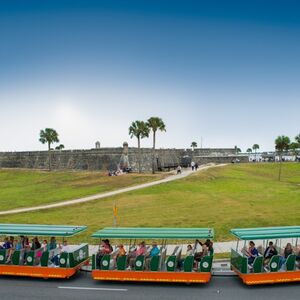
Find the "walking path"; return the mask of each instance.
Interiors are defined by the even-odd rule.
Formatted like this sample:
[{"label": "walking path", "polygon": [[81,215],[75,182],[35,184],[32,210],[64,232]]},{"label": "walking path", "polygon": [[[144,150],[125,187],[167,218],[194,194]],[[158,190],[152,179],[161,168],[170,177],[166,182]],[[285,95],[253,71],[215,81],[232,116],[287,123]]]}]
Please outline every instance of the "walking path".
[{"label": "walking path", "polygon": [[[97,194],[81,198],[65,201],[60,202],[51,204],[32,207],[22,208],[3,211],[0,211],[0,215],[4,215],[21,213],[48,209],[66,206],[97,200],[109,197],[128,192],[145,188],[165,183],[184,178],[195,172],[190,169],[186,170],[183,170],[181,174],[176,175],[172,175],[163,179],[134,186],[120,189],[118,190]],[[221,164],[217,165],[213,164],[206,165],[200,166],[197,172],[208,169],[214,167],[219,167],[227,165],[225,164]]]}]

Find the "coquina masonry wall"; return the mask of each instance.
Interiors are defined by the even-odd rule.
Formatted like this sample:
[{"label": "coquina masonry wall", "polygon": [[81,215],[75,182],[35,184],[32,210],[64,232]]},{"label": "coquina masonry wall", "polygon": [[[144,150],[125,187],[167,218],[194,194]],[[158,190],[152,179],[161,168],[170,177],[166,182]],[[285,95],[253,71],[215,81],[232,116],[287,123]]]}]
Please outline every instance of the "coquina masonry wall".
[{"label": "coquina masonry wall", "polygon": [[[59,170],[69,169],[70,170],[115,170],[118,166],[125,148],[120,147],[118,148],[105,148],[86,150],[75,150],[51,151],[52,168]],[[185,165],[189,164],[192,160],[200,164],[204,164],[210,162],[222,163],[226,162],[229,163],[237,157],[242,162],[248,162],[248,156],[236,156],[234,149],[208,149],[196,149],[193,151],[190,149],[157,149],[155,153],[155,162],[156,168],[162,169],[179,165],[177,164]],[[48,169],[49,157],[47,151],[31,151],[29,152],[0,152],[0,168],[13,168]],[[142,148],[141,153],[142,171],[147,172],[151,171],[152,163],[152,148]],[[139,156],[137,148],[128,148],[128,154],[126,153],[130,166],[134,171],[138,171],[138,158]]]}]

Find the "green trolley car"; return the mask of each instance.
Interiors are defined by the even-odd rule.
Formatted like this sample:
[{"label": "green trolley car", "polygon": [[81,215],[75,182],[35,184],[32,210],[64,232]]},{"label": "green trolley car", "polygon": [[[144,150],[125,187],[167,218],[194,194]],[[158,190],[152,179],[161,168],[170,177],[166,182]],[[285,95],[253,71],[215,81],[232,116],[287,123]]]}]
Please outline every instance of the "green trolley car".
[{"label": "green trolley car", "polygon": [[[287,227],[270,227],[258,228],[232,229],[231,233],[240,240],[244,241],[244,245],[240,247],[238,246],[242,243],[237,243],[236,249],[231,249],[231,267],[243,281],[245,284],[250,285],[276,283],[291,282],[300,281],[300,262],[299,264],[300,257],[296,256],[300,249],[297,248],[298,239],[300,236],[300,226],[289,226]],[[260,241],[263,243],[257,249],[258,255],[252,258],[251,264],[249,264],[249,260],[246,249],[246,245],[247,241]],[[270,241],[275,250],[276,248],[275,254],[266,259],[266,249]],[[283,243],[289,243],[290,253],[283,253],[286,251],[281,247]]]},{"label": "green trolley car", "polygon": [[[215,236],[212,228],[105,228],[93,234],[91,237],[103,239],[112,239],[120,241],[127,240],[129,244],[126,254],[121,256],[115,255],[113,253],[103,255],[97,265],[97,255],[93,255],[92,262],[92,277],[96,280],[127,281],[171,282],[202,283],[206,283],[210,281],[213,256],[212,252],[208,255],[203,256],[198,263],[195,263],[195,251],[189,255],[184,257],[182,255],[182,246],[178,241],[194,241],[200,239],[211,239]],[[134,248],[136,241],[145,241],[161,240],[159,252],[153,256],[149,256],[150,250],[149,248],[147,254],[139,255],[134,256],[134,264],[132,269],[128,269],[128,261],[132,252],[129,250]],[[175,242],[176,244],[171,246],[168,242]],[[181,262],[182,268],[178,269],[177,267]]]},{"label": "green trolley car", "polygon": [[[0,251],[0,275],[25,276],[47,278],[68,278],[75,274],[83,265],[88,263],[89,259],[89,253],[88,244],[82,244],[78,246],[66,246],[63,252],[60,246],[50,250],[48,246],[37,249],[31,248],[29,244],[26,248],[22,243],[21,246],[7,249],[1,246]],[[25,237],[59,237],[63,239],[63,243],[65,243],[65,239],[86,230],[87,226],[73,226],[51,225],[8,224],[0,224],[0,236],[8,237],[13,241],[19,237],[22,239]]]}]

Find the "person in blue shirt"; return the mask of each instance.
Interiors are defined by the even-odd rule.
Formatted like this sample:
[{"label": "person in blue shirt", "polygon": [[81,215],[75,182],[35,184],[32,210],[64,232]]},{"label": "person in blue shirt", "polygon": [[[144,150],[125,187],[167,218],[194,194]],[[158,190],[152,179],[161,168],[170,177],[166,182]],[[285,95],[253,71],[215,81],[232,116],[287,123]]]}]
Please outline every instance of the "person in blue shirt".
[{"label": "person in blue shirt", "polygon": [[150,257],[152,257],[158,255],[159,253],[160,252],[156,242],[153,242],[151,251],[150,252]]},{"label": "person in blue shirt", "polygon": [[148,270],[150,269],[150,264],[152,257],[157,256],[155,255],[159,255],[160,251],[158,247],[156,242],[153,242],[152,245],[152,247],[150,251],[146,256],[145,265],[145,269]]},{"label": "person in blue shirt", "polygon": [[4,243],[2,247],[4,248],[2,249],[9,249],[13,246],[12,245],[7,237],[4,239]]},{"label": "person in blue shirt", "polygon": [[249,247],[246,251],[246,255],[248,258],[248,264],[252,265],[255,259],[259,254],[257,248],[256,250],[255,243],[252,241],[249,242]]}]

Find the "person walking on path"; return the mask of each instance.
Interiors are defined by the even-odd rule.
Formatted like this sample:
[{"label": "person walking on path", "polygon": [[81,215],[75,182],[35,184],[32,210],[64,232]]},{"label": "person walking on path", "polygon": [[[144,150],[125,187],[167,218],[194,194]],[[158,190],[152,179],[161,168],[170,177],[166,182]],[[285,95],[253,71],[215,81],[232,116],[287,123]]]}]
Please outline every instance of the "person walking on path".
[{"label": "person walking on path", "polygon": [[192,161],[191,164],[192,171],[194,171],[195,165],[194,161]]}]

